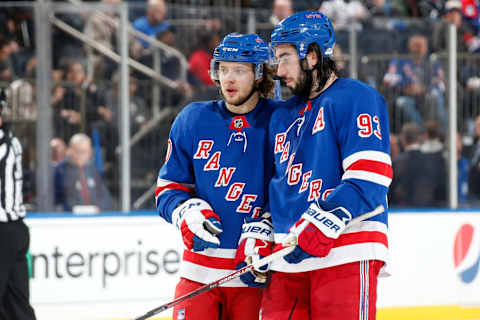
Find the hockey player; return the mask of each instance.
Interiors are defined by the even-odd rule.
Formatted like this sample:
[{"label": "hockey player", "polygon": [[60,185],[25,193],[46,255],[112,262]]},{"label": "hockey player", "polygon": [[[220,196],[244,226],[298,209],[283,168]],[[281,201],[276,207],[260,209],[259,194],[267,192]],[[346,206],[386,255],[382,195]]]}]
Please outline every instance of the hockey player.
[{"label": "hockey player", "polygon": [[[270,116],[276,103],[266,98],[273,90],[273,71],[266,66],[270,56],[269,46],[258,36],[253,34],[245,35],[235,33],[226,36],[214,52],[210,70],[211,76],[220,89],[224,101],[194,102],[182,110],[172,125],[165,162],[158,175],[156,194],[157,212],[180,230],[185,247],[181,269],[181,278],[176,288],[175,296],[179,297],[228,274],[245,263],[270,253],[273,245],[273,233],[270,221],[262,219],[269,179],[273,171],[273,163],[264,156],[268,146],[267,131]],[[260,286],[264,285],[266,278],[261,269],[193,298],[175,306],[172,319],[226,319],[237,320],[258,319],[261,297]]]},{"label": "hockey player", "polygon": [[328,18],[320,12],[297,12],[276,25],[271,38],[277,64],[277,75],[282,78],[295,96],[274,111],[270,123],[270,137],[275,159],[275,171],[269,187],[269,201],[275,233],[275,247],[296,244],[295,250],[283,258],[273,262],[271,268],[274,272],[270,283],[264,291],[262,301],[262,320],[288,319],[343,319],[375,319],[377,276],[387,260],[387,212],[349,227],[350,220],[383,204],[386,208],[386,194],[392,179],[391,159],[389,153],[389,127],[385,100],[376,90],[359,81],[338,76],[335,62],[331,59],[335,42],[334,30]]}]

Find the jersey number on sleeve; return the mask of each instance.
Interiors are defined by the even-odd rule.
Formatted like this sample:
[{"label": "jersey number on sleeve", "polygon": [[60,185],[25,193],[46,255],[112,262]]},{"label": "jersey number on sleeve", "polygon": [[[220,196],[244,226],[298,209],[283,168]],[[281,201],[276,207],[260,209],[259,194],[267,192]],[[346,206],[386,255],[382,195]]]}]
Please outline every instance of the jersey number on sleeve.
[{"label": "jersey number on sleeve", "polygon": [[357,118],[358,135],[363,138],[367,138],[374,134],[377,138],[381,140],[382,139],[382,135],[381,133],[379,117],[375,115],[372,121],[372,117],[368,114],[360,114]]}]

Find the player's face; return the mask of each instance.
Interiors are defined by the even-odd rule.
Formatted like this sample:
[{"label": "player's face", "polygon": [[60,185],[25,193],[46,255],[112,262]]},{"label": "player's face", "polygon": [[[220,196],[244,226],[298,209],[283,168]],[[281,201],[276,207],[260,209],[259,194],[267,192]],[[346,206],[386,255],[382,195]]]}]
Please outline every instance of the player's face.
[{"label": "player's face", "polygon": [[287,87],[294,91],[301,81],[302,75],[302,71],[300,65],[300,60],[295,47],[289,44],[282,44],[275,47],[275,54],[276,60],[278,64],[277,71],[277,76],[281,78],[285,81]]},{"label": "player's face", "polygon": [[248,63],[230,62],[220,62],[218,68],[218,75],[221,87],[222,93],[226,102],[233,105],[240,103],[248,97],[254,85],[254,73],[252,64]]}]

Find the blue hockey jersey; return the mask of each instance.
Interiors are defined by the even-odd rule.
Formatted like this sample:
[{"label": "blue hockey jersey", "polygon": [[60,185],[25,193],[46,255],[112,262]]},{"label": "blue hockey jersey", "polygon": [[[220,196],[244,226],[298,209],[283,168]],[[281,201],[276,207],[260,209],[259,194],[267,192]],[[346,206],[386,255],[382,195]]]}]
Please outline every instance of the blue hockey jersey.
[{"label": "blue hockey jersey", "polygon": [[[271,118],[269,134],[270,144],[274,151],[275,171],[269,187],[269,203],[275,231],[275,242],[279,244],[288,233],[291,226],[297,221],[312,201],[318,201],[323,210],[330,210],[340,206],[345,208],[355,217],[372,210],[382,204],[387,208],[386,198],[388,189],[392,179],[392,171],[390,155],[388,112],[384,98],[374,89],[356,80],[345,78],[339,78],[328,88],[317,97],[307,101],[294,97],[285,102],[283,106],[276,109]],[[348,228],[337,240],[333,248],[326,258],[311,257],[298,264],[288,264],[283,258],[273,262],[271,269],[286,272],[303,272],[368,259],[376,259],[387,262],[388,252],[387,220],[387,212]]]},{"label": "blue hockey jersey", "polygon": [[[179,203],[193,197],[197,197],[207,201],[219,216],[224,231],[219,235],[220,249],[210,249],[199,252],[184,250],[181,272],[181,276],[197,282],[208,283],[235,271],[234,257],[245,216],[260,212],[264,206],[268,189],[268,183],[273,173],[273,162],[265,154],[268,150],[268,128],[269,120],[276,102],[261,98],[255,109],[246,114],[240,115],[233,114],[228,111],[223,101],[199,102],[191,104],[182,110],[173,123],[169,138],[166,160],[159,172],[156,191],[156,204],[158,213],[170,224],[173,211]],[[237,279],[224,284],[228,286],[246,286]]]}]

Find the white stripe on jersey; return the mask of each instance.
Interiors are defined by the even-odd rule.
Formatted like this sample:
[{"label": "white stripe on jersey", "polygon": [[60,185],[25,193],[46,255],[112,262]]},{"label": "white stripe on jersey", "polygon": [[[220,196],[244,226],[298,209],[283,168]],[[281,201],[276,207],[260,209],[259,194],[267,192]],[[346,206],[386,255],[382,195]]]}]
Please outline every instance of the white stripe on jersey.
[{"label": "white stripe on jersey", "polygon": [[[194,190],[195,186],[194,184],[179,183],[179,182],[169,180],[158,178],[157,177],[157,182],[156,187],[165,187],[169,185],[169,184],[173,184],[180,185],[186,188]],[[157,198],[162,194],[167,191],[172,190],[168,188],[163,189],[158,195],[156,195]]]},{"label": "white stripe on jersey", "polygon": [[8,190],[5,195],[5,208],[9,214],[12,221],[18,219],[17,213],[13,211],[14,201],[14,193],[15,187],[14,174],[13,170],[15,162],[15,156],[12,148],[10,148],[10,152],[7,156],[5,166],[5,190]]},{"label": "white stripe on jersey", "polygon": [[158,178],[157,179],[157,187],[160,186],[160,187],[165,186],[171,183],[181,184],[182,185],[189,188],[194,188],[194,184],[191,184],[181,183],[169,180]]},{"label": "white stripe on jersey", "polygon": [[[323,258],[317,257],[308,258],[297,264],[289,264],[282,258],[273,261],[270,269],[276,271],[292,273],[304,272],[319,269],[326,268],[343,264],[365,260],[377,260],[385,262],[385,267],[388,263],[388,248],[383,245],[384,244],[373,242],[364,242],[366,243],[354,244],[333,248],[328,255],[329,256]],[[385,273],[381,275],[389,275]]]},{"label": "white stripe on jersey", "polygon": [[382,162],[387,164],[391,166],[391,164],[392,164],[390,155],[384,152],[376,151],[361,151],[352,154],[344,159],[342,162],[342,166],[344,171],[351,165],[355,162],[359,160],[368,160]]},{"label": "white stripe on jersey", "polygon": [[21,158],[22,151],[22,147],[17,137],[13,137],[12,142],[12,148],[15,154],[15,158],[16,166],[14,174],[15,184],[15,191],[14,200],[15,206],[13,209],[19,217],[23,218],[26,214],[26,210],[25,206],[23,202],[23,181],[22,156]]},{"label": "white stripe on jersey", "polygon": [[223,258],[234,259],[235,257],[236,249],[213,248],[212,248],[208,248],[198,253],[206,256],[214,258]]},{"label": "white stripe on jersey", "polygon": [[367,171],[359,170],[348,170],[343,174],[342,179],[342,180],[351,179],[358,179],[368,181],[382,185],[388,188],[392,181],[392,179],[380,174],[375,173]]},{"label": "white stripe on jersey", "polygon": [[[22,187],[23,183],[22,166],[22,148],[19,140],[15,137],[11,137],[10,142],[9,154],[6,154],[7,148],[7,144],[5,143],[0,146],[0,159],[5,161],[4,181],[0,179],[0,199],[4,199],[5,207],[0,207],[0,222],[14,221],[24,217],[27,212],[23,203],[23,198]],[[3,189],[5,189],[5,194],[1,194]],[[0,130],[2,134],[4,132]]]}]

